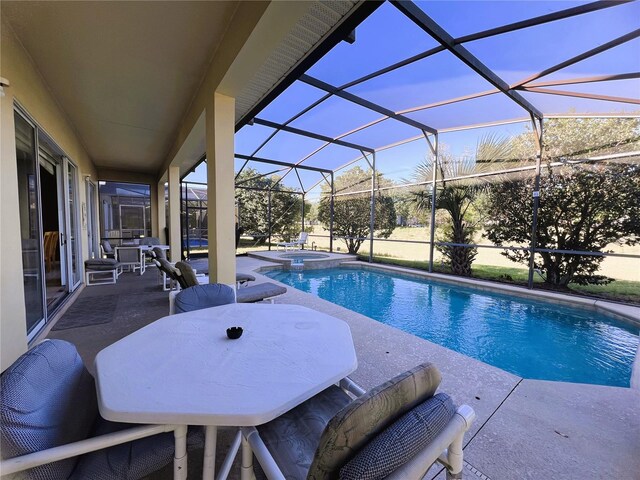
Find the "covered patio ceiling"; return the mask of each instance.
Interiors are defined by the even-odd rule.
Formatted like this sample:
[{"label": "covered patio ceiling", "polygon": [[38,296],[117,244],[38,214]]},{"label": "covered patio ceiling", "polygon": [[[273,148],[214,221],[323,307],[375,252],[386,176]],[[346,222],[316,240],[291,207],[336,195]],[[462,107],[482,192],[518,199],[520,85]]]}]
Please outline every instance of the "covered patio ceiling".
[{"label": "covered patio ceiling", "polygon": [[293,171],[291,183],[307,191],[326,181],[320,177],[311,187],[305,186],[300,174],[337,171],[366,158],[371,154],[436,134],[559,117],[640,117],[640,30],[636,21],[640,16],[640,3],[627,1],[564,2],[426,2],[390,1],[384,3],[356,28],[355,43],[341,42],[302,75],[290,80],[290,86],[254,116],[245,116],[236,127],[236,171],[238,175],[245,167],[261,165],[260,172],[285,176]]},{"label": "covered patio ceiling", "polygon": [[[240,2],[236,0],[206,1],[129,2],[21,1],[1,1],[2,27],[13,30],[99,171],[116,170],[162,176],[173,157],[183,129],[188,129],[192,110],[197,109],[199,93],[217,90],[236,99],[236,118],[243,117],[320,44],[328,40],[336,28],[348,17],[353,21],[371,8],[368,4],[352,0],[336,2]],[[223,87],[216,75],[222,76],[232,73],[233,88]],[[199,150],[194,159],[184,157],[180,160],[186,170],[199,158]],[[199,132],[198,145],[204,145],[204,134]]]}]

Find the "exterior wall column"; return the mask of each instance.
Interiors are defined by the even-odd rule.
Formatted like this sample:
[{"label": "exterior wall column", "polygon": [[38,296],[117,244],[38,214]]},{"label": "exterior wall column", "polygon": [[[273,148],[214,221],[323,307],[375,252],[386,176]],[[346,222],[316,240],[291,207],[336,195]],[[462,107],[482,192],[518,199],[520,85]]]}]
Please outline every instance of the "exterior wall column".
[{"label": "exterior wall column", "polygon": [[163,245],[164,244],[168,243],[169,239],[165,238],[166,218],[165,191],[165,181],[160,181],[157,185],[157,205],[156,203],[157,211],[157,224],[158,226],[157,235]]},{"label": "exterior wall column", "polygon": [[235,122],[235,98],[214,92],[213,98],[206,104],[206,139],[208,200],[207,205],[207,211],[209,278],[211,283],[220,283],[235,285],[236,262],[235,255],[235,214],[234,144]]},{"label": "exterior wall column", "polygon": [[176,166],[172,166],[168,168],[169,206],[169,234],[168,243],[170,247],[170,257],[173,262],[181,261],[181,236],[180,213],[180,168]]}]

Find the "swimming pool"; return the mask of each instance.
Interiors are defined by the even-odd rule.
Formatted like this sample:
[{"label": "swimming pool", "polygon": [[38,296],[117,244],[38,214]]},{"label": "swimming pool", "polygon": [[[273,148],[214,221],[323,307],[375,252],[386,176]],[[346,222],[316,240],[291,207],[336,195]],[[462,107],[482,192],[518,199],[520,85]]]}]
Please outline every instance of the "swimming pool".
[{"label": "swimming pool", "polygon": [[349,268],[333,268],[297,272],[275,270],[264,273],[271,278],[420,337],[526,378],[629,387],[632,366],[638,343],[638,328],[589,310],[562,306],[545,302],[520,298],[383,272]]}]

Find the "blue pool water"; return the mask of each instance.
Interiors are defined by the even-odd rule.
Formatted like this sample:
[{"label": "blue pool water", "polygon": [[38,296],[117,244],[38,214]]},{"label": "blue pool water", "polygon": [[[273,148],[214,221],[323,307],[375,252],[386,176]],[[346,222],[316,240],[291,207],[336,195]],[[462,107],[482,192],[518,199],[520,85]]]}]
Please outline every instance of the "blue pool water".
[{"label": "blue pool water", "polygon": [[393,274],[346,268],[332,268],[297,272],[275,270],[265,274],[276,280],[420,337],[526,378],[620,386],[629,386],[632,365],[638,344],[638,329],[592,311],[486,292]]}]

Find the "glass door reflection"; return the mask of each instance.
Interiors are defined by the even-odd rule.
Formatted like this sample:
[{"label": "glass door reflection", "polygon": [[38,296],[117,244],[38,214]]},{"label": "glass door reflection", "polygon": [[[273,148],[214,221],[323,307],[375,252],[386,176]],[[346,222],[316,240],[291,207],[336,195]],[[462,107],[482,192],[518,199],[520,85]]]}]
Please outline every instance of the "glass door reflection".
[{"label": "glass door reflection", "polygon": [[22,249],[24,296],[26,313],[26,325],[27,333],[31,333],[37,330],[38,325],[43,324],[45,319],[43,281],[43,246],[41,232],[40,200],[39,193],[37,148],[35,127],[16,111],[14,115],[16,136],[16,148],[20,226]]}]

